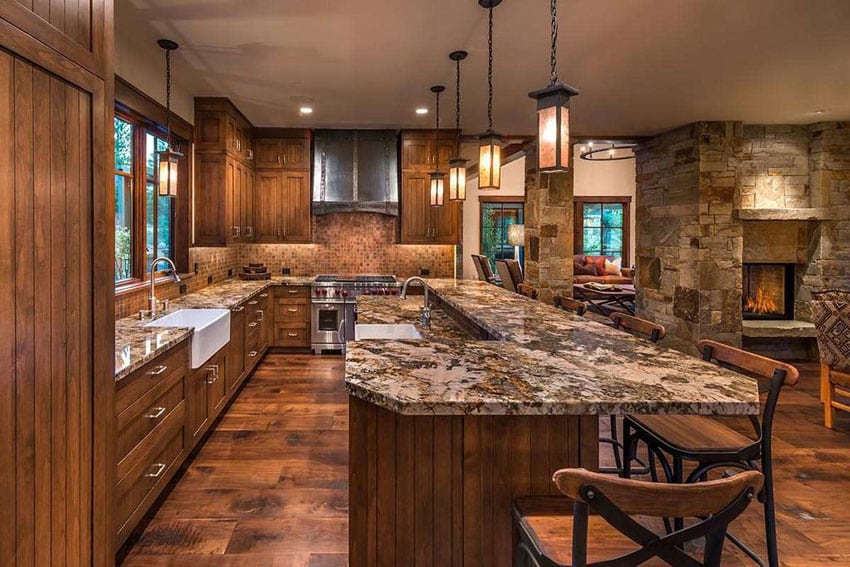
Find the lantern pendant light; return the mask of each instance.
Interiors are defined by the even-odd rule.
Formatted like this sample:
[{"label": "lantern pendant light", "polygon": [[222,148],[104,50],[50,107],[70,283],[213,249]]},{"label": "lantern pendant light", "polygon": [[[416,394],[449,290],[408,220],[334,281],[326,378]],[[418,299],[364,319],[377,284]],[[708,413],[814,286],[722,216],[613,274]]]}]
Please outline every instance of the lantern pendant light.
[{"label": "lantern pendant light", "polygon": [[493,9],[500,4],[502,0],[478,0],[481,6],[488,9],[488,130],[479,137],[479,191],[496,190],[500,189],[502,137],[493,130],[492,106],[493,98]]},{"label": "lantern pendant light", "polygon": [[456,139],[455,156],[449,160],[449,201],[464,201],[466,198],[466,168],[468,161],[461,156],[461,105],[460,74],[460,62],[465,59],[469,54],[465,51],[454,51],[448,57],[456,63]]},{"label": "lantern pendant light", "polygon": [[170,126],[171,115],[170,111],[171,89],[171,52],[178,48],[178,44],[173,41],[161,38],[157,43],[166,53],[166,117],[167,149],[158,154],[159,167],[158,194],[163,197],[177,197],[178,191],[178,177],[179,161],[184,155],[176,151],[172,145]]},{"label": "lantern pendant light", "polygon": [[540,172],[548,173],[565,171],[569,168],[570,158],[569,125],[569,104],[570,98],[579,94],[574,88],[558,82],[557,65],[557,39],[558,35],[557,12],[557,0],[550,0],[551,22],[550,83],[546,88],[529,93],[529,96],[537,101],[538,122],[538,167]]},{"label": "lantern pendant light", "polygon": [[435,137],[434,152],[433,156],[435,165],[435,170],[430,173],[430,205],[436,207],[440,207],[444,205],[445,189],[445,182],[446,174],[440,171],[439,154],[439,146],[440,94],[445,90],[445,86],[441,85],[436,85],[431,87],[431,92],[435,93],[436,101]]}]

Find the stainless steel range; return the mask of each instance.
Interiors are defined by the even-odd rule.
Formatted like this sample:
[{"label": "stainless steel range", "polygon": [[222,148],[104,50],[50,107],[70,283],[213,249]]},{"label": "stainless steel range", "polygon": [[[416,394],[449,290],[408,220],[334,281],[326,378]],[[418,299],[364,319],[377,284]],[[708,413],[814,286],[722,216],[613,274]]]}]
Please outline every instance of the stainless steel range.
[{"label": "stainless steel range", "polygon": [[311,335],[311,348],[315,354],[320,354],[325,350],[344,350],[346,341],[353,339],[356,316],[356,298],[361,295],[398,295],[401,285],[394,275],[360,275],[356,276],[318,275],[312,284]]}]

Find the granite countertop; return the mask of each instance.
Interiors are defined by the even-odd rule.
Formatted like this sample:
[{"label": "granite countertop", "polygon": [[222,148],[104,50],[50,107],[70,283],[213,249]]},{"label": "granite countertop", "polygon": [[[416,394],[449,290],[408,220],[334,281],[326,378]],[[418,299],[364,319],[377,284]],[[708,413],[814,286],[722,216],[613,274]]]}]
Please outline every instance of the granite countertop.
[{"label": "granite countertop", "polygon": [[[156,327],[144,327],[151,320],[140,320],[136,315],[115,321],[115,381],[119,381],[143,365],[177,344],[191,337],[193,331],[188,328]],[[303,277],[277,276],[268,280],[246,281],[233,278],[205,288],[195,293],[188,294],[172,301],[169,307],[169,313],[179,309],[222,308],[230,309],[250,299],[264,290],[275,285],[308,285],[313,281],[312,277]]]},{"label": "granite countertop", "polygon": [[422,335],[428,340],[439,341],[467,340],[471,338],[463,328],[443,311],[439,309],[432,309],[430,327],[422,328],[420,324],[420,310],[423,305],[423,300],[421,296],[412,296],[405,300],[392,296],[359,296],[357,300],[357,324],[385,324],[408,323],[414,324]]},{"label": "granite countertop", "polygon": [[[591,320],[581,318],[483,282],[460,280],[428,280],[428,286],[440,299],[500,340],[484,341],[470,339],[391,341],[357,341],[348,345],[346,357],[346,384],[350,394],[398,413],[439,415],[566,414],[681,413],[719,415],[758,414],[759,406],[756,380],[670,349],[663,348]],[[389,305],[375,308],[372,303],[358,300],[359,318],[388,322],[394,310]],[[398,310],[396,322],[406,322],[404,310]]]}]

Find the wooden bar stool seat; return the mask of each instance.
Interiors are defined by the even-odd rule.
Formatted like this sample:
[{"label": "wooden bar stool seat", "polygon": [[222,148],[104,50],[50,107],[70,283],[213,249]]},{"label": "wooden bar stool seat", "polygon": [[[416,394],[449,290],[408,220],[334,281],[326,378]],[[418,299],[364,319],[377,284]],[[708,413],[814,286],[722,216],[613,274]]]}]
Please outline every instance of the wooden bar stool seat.
[{"label": "wooden bar stool seat", "polygon": [[587,304],[569,297],[559,295],[555,295],[553,300],[554,306],[563,310],[566,311],[572,312],[580,316],[584,316],[588,309]]},{"label": "wooden bar stool seat", "polygon": [[652,431],[669,445],[681,451],[695,454],[704,453],[702,458],[711,459],[713,454],[738,452],[740,458],[757,457],[759,452],[758,442],[730,428],[716,420],[702,416],[692,415],[633,415],[628,418],[634,423],[645,429]]},{"label": "wooden bar stool seat", "polygon": [[[532,497],[517,499],[513,507],[516,548],[514,566],[533,565],[543,567],[591,567],[595,566],[622,567],[637,565],[671,565],[688,567],[721,565],[723,543],[729,523],[742,513],[761,489],[763,478],[759,472],[750,471],[713,481],[691,485],[673,485],[623,479],[580,469],[566,469],[555,472],[553,479],[561,492],[569,497]],[[697,519],[694,523],[671,534],[657,533],[647,521],[637,516],[656,519],[671,514]],[[685,553],[685,544],[705,537],[705,550],[701,561]]]},{"label": "wooden bar stool seat", "polygon": [[538,295],[538,290],[532,286],[528,284],[524,283],[517,284],[517,289],[518,293],[522,295],[531,299],[537,299]]}]

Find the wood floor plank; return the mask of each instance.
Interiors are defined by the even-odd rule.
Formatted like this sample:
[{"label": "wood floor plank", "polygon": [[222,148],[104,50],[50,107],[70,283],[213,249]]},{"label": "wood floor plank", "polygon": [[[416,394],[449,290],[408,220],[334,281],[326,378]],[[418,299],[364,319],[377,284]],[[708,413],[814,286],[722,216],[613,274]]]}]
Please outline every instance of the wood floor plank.
[{"label": "wood floor plank", "polygon": [[[348,538],[348,404],[344,388],[343,358],[272,354],[264,360],[127,555],[124,566],[204,567],[208,566],[339,567],[347,564]],[[801,567],[850,564],[850,540],[847,536],[850,509],[845,496],[850,488],[850,414],[837,414],[837,431],[823,429],[817,386],[818,366],[801,364],[801,384],[782,393],[775,424],[775,460],[778,528],[782,566]],[[528,429],[507,432],[467,431],[464,442],[491,445],[493,460],[507,448],[496,445],[496,440],[530,437],[555,447],[565,442],[570,431],[544,428],[531,419]],[[396,524],[407,527],[406,536],[397,541],[397,564],[412,565],[416,555],[435,562],[446,558],[442,549],[435,555],[416,547],[416,531],[423,529],[440,530],[440,526],[418,526],[414,516],[396,518]],[[449,480],[433,470],[426,478],[395,478],[398,494],[406,499],[447,493]],[[732,531],[759,552],[764,553],[762,509],[756,502],[732,527]],[[451,498],[471,498],[465,512],[468,521],[477,521],[489,511],[476,508],[472,493],[495,488],[498,476],[487,486],[463,486],[459,479],[451,479]],[[563,452],[564,463],[532,463],[528,480],[531,491],[548,491],[552,472],[572,458]],[[465,552],[473,564],[498,550],[482,548],[481,542],[452,540],[456,556]],[[723,566],[747,566],[753,564],[731,545],[726,545]],[[377,438],[383,444],[418,435],[413,428]],[[600,465],[613,465],[610,446],[601,445]],[[448,432],[442,431],[418,442],[440,443]],[[742,433],[750,427],[747,420],[729,420]],[[607,434],[607,417],[599,420],[601,436]],[[462,433],[459,416],[453,435]],[[382,473],[387,480],[394,476],[394,469]],[[460,452],[450,458],[470,458]]]}]

